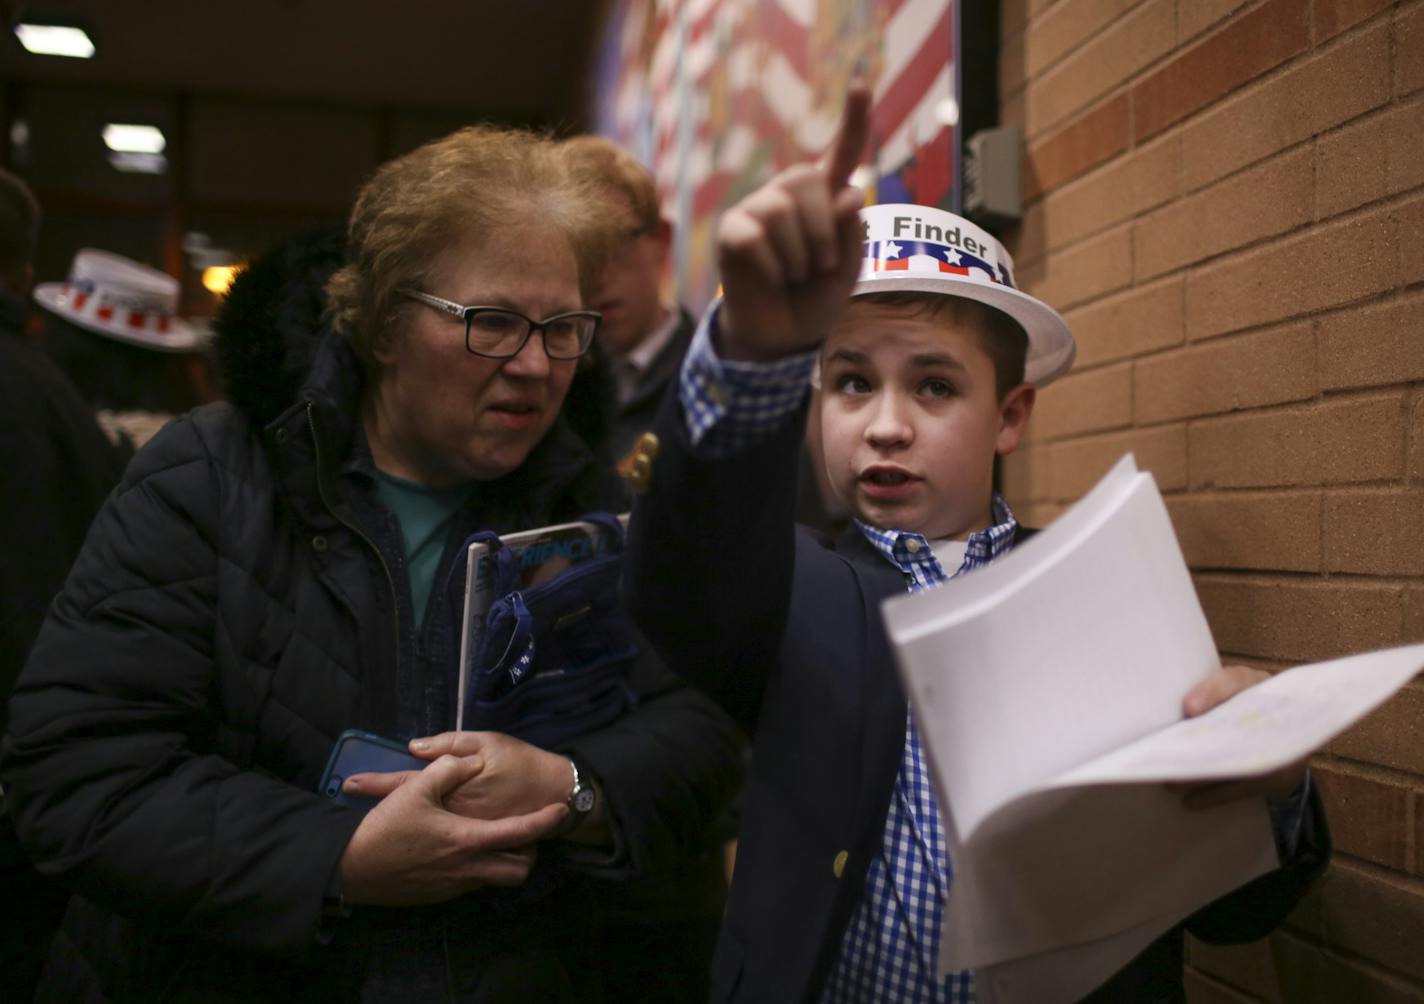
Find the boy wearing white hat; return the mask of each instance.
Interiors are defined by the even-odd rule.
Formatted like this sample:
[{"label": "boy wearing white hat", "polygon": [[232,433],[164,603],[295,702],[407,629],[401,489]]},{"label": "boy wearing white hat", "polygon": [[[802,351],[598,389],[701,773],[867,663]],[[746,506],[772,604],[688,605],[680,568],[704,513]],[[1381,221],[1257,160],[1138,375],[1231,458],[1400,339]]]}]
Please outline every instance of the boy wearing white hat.
[{"label": "boy wearing white hat", "polygon": [[[945,898],[954,879],[939,812],[878,611],[884,597],[930,587],[993,561],[1029,534],[991,487],[994,458],[1018,447],[1039,387],[1068,370],[1076,349],[1058,313],[1014,288],[1013,263],[998,241],[968,221],[937,209],[907,205],[860,208],[861,194],[845,183],[865,141],[867,98],[855,91],[828,160],[787,170],[722,216],[718,251],[725,293],[695,335],[679,387],[630,466],[644,495],[633,518],[625,574],[634,616],[671,664],[711,692],[756,735],[734,882],[713,967],[714,1001],[973,1002],[972,973],[935,974]],[[1194,803],[1268,795],[1284,866],[1193,916],[1188,929],[1213,942],[1259,938],[1288,913],[1328,857],[1328,833],[1302,764],[1270,776],[1187,792]],[[794,525],[795,465],[811,379],[820,382],[822,443],[829,481],[856,521],[835,547]],[[1093,1002],[1182,1000],[1182,930],[1159,938],[1090,997]],[[1184,713],[1199,714],[1265,676],[1234,666],[1216,674],[1186,697]]]}]

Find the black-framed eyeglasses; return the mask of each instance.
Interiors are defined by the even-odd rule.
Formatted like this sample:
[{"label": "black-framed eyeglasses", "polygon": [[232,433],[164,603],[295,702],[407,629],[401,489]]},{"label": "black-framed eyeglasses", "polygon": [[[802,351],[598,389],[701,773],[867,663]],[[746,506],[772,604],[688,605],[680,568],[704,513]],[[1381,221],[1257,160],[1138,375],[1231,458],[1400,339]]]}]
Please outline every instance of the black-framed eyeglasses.
[{"label": "black-framed eyeglasses", "polygon": [[468,351],[482,357],[498,359],[511,358],[519,354],[535,330],[541,333],[544,350],[549,358],[559,360],[575,359],[585,353],[592,343],[602,319],[598,312],[585,310],[562,313],[538,322],[516,311],[501,307],[476,305],[466,306],[413,289],[399,289],[402,295],[463,321],[465,326],[465,344]]}]

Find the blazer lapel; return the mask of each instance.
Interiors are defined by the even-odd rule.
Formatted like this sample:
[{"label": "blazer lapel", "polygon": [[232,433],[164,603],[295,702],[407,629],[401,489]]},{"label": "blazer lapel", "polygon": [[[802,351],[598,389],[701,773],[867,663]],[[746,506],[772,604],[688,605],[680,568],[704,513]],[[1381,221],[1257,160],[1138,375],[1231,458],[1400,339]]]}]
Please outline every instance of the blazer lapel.
[{"label": "blazer lapel", "polygon": [[907,703],[894,668],[893,654],[884,630],[880,607],[883,599],[905,592],[903,575],[874,548],[853,524],[842,537],[837,551],[853,564],[860,584],[867,617],[866,649],[862,658],[862,700],[861,775],[856,814],[857,830],[867,837],[881,833],[904,747]]}]

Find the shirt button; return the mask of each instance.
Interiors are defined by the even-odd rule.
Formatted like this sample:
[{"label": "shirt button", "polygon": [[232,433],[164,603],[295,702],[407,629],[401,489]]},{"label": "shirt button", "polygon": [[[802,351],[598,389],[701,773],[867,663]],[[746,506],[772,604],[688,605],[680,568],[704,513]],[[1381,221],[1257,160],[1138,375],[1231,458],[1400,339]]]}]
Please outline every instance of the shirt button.
[{"label": "shirt button", "polygon": [[905,542],[906,549],[912,554],[916,554],[922,549],[919,541],[913,538],[907,538]]},{"label": "shirt button", "polygon": [[832,868],[833,875],[836,879],[840,879],[844,872],[848,859],[848,851],[842,850],[834,857]]},{"label": "shirt button", "polygon": [[318,552],[324,552],[327,548],[327,540],[325,536],[321,535],[314,535],[311,541],[312,549]]}]

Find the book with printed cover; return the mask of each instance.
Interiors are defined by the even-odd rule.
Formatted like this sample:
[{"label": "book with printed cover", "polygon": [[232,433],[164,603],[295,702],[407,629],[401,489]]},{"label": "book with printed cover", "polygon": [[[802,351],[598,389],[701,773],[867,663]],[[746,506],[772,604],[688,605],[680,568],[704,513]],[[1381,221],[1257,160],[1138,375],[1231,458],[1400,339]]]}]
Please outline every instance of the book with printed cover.
[{"label": "book with printed cover", "polygon": [[[528,589],[547,581],[578,563],[608,552],[611,541],[608,529],[594,522],[578,521],[501,535],[499,539],[517,565],[519,590]],[[482,639],[488,613],[496,598],[496,560],[493,550],[486,543],[469,544],[465,573],[465,599],[462,618],[455,727],[458,732],[466,727],[466,711],[472,689],[471,672]],[[625,530],[628,524],[629,513],[616,517]]]}]

